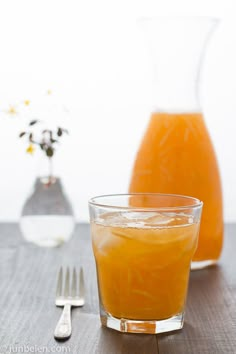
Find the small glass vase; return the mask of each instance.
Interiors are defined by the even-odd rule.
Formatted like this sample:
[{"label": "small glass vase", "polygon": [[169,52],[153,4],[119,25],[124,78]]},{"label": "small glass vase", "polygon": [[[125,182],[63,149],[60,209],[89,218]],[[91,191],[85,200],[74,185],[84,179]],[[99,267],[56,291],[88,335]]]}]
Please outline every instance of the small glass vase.
[{"label": "small glass vase", "polygon": [[73,233],[75,222],[72,206],[65,193],[60,179],[55,177],[38,177],[35,182],[33,190],[23,206],[20,222],[20,228],[24,238],[28,241],[43,247],[55,247],[60,245],[69,240]]}]

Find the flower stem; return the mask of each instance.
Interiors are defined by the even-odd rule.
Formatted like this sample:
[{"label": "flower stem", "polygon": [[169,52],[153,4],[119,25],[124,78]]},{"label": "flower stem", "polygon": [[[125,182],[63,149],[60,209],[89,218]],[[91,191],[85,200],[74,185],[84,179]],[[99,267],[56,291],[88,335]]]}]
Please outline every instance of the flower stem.
[{"label": "flower stem", "polygon": [[51,157],[47,158],[49,159],[49,183],[51,184],[53,181],[53,165],[52,158]]}]

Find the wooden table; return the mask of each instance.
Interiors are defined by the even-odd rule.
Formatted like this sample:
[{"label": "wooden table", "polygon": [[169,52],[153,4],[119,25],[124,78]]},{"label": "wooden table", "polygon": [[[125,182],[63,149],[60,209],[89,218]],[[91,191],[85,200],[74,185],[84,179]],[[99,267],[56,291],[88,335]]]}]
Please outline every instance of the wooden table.
[{"label": "wooden table", "polygon": [[[172,354],[213,354],[236,353],[236,225],[227,225],[226,230],[224,251],[219,265],[202,271],[192,272],[191,276],[184,329],[178,332],[167,335],[149,335],[123,334],[101,327],[98,312],[98,300],[96,284],[95,268],[90,241],[88,225],[79,225],[72,240],[62,247],[54,249],[44,249],[25,242],[22,238],[16,224],[0,224],[0,353],[20,352],[25,344],[25,354],[29,348],[35,352],[55,352],[81,354],[117,354],[121,353],[134,354],[153,354],[157,353]],[[85,308],[73,309],[73,331],[72,336],[67,342],[57,343],[53,337],[54,328],[62,310],[54,306],[54,301],[57,271],[61,265],[68,266],[83,265],[85,273],[87,295]]]}]

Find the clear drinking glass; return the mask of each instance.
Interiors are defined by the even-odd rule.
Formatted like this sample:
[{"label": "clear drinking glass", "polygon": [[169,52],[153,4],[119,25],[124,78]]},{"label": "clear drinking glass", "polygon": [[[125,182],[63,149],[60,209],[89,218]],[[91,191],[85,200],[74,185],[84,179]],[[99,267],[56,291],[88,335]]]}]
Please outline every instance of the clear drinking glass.
[{"label": "clear drinking glass", "polygon": [[202,202],[195,198],[178,195],[164,194],[128,194],[126,195],[117,195],[101,196],[93,198],[89,201],[93,249],[96,263],[98,287],[100,303],[100,311],[101,323],[105,326],[122,332],[145,333],[161,333],[181,329],[183,325],[185,304],[191,261],[197,246],[202,206]]}]

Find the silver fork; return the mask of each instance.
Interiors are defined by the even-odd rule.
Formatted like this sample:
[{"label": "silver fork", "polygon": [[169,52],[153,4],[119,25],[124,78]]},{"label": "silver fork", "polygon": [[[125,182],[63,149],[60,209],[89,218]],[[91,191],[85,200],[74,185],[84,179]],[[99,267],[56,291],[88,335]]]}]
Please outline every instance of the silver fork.
[{"label": "silver fork", "polygon": [[[68,267],[67,267],[64,286],[63,290],[63,270],[61,266],[58,276],[56,295],[56,300],[55,302],[56,306],[64,306],[62,314],[57,325],[53,336],[57,339],[66,339],[70,337],[72,332],[71,319],[71,307],[80,307],[84,305],[85,301],[85,293],[84,282],[83,269],[81,266],[78,279],[77,278],[77,272],[75,268],[73,268],[72,279],[72,283],[70,288],[70,271]],[[80,285],[78,287],[77,281]]]}]

